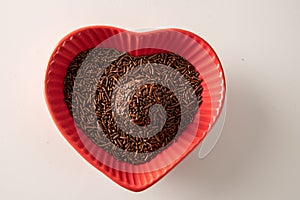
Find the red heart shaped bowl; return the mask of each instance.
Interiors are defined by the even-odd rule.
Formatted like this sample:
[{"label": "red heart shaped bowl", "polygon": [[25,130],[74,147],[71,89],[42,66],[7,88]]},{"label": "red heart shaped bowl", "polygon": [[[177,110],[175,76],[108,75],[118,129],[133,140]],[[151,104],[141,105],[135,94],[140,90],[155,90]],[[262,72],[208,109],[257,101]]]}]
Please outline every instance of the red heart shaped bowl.
[{"label": "red heart shaped bowl", "polygon": [[[120,185],[132,191],[140,191],[149,187],[155,183],[165,175],[193,150],[205,137],[217,119],[222,108],[226,91],[224,74],[220,61],[211,46],[200,37],[188,31],[179,29],[164,29],[141,33],[133,32],[114,27],[102,26],[92,26],[76,30],[64,37],[59,43],[51,56],[47,69],[45,80],[45,97],[48,108],[55,123],[61,133],[78,153],[93,166]],[[132,163],[117,159],[113,154],[102,146],[95,143],[76,123],[65,101],[64,87],[65,79],[69,67],[72,62],[82,52],[98,48],[109,48],[117,50],[119,52],[124,52],[132,56],[148,56],[166,52],[170,52],[180,56],[189,62],[200,75],[199,76],[202,81],[202,102],[195,114],[192,121],[177,138],[177,139],[160,152],[156,154],[153,158],[143,163]],[[98,84],[96,80],[95,85]]]}]

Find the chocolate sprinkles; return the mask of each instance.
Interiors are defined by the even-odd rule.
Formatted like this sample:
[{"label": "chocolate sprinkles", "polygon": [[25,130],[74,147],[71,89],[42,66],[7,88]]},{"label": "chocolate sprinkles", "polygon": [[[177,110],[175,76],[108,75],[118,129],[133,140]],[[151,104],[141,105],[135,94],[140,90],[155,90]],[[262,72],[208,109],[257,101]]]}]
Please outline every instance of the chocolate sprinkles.
[{"label": "chocolate sprinkles", "polygon": [[137,57],[109,48],[94,48],[79,53],[73,60],[68,67],[64,82],[64,95],[66,104],[78,128],[92,140],[97,146],[102,148],[118,160],[133,164],[141,164],[149,161],[175,141],[193,120],[194,116],[202,102],[202,95],[203,88],[199,74],[191,64],[182,57],[173,53],[161,53]]}]

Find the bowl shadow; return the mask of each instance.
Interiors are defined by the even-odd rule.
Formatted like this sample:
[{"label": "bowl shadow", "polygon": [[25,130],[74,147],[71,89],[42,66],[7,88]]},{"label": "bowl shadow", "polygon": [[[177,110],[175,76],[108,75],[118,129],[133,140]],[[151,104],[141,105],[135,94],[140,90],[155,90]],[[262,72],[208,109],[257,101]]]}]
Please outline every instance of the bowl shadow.
[{"label": "bowl shadow", "polygon": [[200,195],[202,190],[214,192],[226,190],[226,188],[234,186],[240,181],[242,176],[250,169],[245,167],[254,163],[250,163],[256,155],[263,149],[264,143],[268,138],[264,137],[264,129],[268,123],[263,100],[258,90],[251,85],[251,81],[240,77],[236,77],[229,82],[227,80],[227,110],[225,122],[221,137],[211,153],[205,159],[201,160],[198,159],[199,146],[189,155],[162,180],[165,189],[172,190],[179,189],[188,191],[191,195],[196,194]]}]

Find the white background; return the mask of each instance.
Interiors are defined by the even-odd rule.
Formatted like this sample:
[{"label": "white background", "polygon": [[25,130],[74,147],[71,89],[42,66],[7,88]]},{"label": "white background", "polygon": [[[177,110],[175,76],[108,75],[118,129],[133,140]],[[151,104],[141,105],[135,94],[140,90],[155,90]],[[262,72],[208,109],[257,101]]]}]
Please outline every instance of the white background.
[{"label": "white background", "polygon": [[[62,1],[57,0],[45,1],[0,1],[0,20],[1,24],[0,41],[1,68],[0,77],[1,100],[0,107],[0,121],[1,125],[0,142],[0,199],[22,199],[26,200],[51,199],[120,199],[124,200],[145,199],[200,199],[211,200],[296,199],[300,199],[300,136],[299,129],[300,103],[300,38],[300,0],[247,0],[155,1],[118,1],[114,0],[100,1]],[[228,111],[224,130],[218,143],[212,153],[205,160],[197,160],[198,148],[194,151],[180,164],[164,178],[152,187],[142,193],[133,193],[122,188],[92,167],[77,154],[60,134],[51,119],[45,104],[43,93],[43,82],[48,60],[58,41],[67,33],[77,28],[91,24],[112,25],[132,30],[148,27],[177,27],[193,31],[204,38],[213,46],[220,58],[226,71],[228,87]]]}]

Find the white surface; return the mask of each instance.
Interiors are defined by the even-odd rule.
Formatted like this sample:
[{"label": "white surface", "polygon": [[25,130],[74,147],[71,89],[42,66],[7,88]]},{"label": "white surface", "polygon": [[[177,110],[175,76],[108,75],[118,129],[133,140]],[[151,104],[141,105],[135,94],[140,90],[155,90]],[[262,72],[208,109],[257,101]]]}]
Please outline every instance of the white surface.
[{"label": "white surface", "polygon": [[[300,50],[300,2],[296,0],[242,1],[238,0],[220,1],[209,0],[182,2],[184,1],[118,1],[114,0],[100,1],[69,1],[49,1],[45,2],[28,0],[19,2],[7,1],[0,3],[1,26],[0,39],[1,70],[0,79],[1,98],[0,111],[1,122],[0,145],[0,199],[41,199],[120,199],[124,200],[145,199],[204,199],[209,200],[300,199],[299,187],[300,183],[300,136],[299,132],[300,98],[299,84],[300,62],[299,56]],[[221,137],[213,152],[205,160],[197,160],[198,148],[178,166],[158,183],[146,191],[136,194],[121,188],[92,167],[78,155],[62,137],[52,122],[45,106],[43,94],[43,81],[48,60],[57,42],[67,33],[77,28],[92,24],[102,24],[113,25],[129,29],[148,27],[176,27],[188,29],[199,34],[211,44],[218,54],[226,70],[228,89],[228,104],[226,123]]]}]

